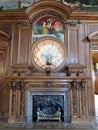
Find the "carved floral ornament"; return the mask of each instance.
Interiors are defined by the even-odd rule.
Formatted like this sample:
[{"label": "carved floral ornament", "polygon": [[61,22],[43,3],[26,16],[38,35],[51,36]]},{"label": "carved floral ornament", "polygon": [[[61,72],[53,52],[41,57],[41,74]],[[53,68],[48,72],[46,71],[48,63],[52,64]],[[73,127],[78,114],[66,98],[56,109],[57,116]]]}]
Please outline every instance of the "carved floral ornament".
[{"label": "carved floral ornament", "polygon": [[76,26],[82,23],[82,21],[80,20],[66,20],[64,21],[63,21],[65,25]]},{"label": "carved floral ornament", "polygon": [[13,89],[16,90],[25,90],[25,86],[26,82],[23,80],[19,80],[18,82],[15,78],[13,81],[13,78],[10,82],[9,80],[10,87],[13,91]]}]

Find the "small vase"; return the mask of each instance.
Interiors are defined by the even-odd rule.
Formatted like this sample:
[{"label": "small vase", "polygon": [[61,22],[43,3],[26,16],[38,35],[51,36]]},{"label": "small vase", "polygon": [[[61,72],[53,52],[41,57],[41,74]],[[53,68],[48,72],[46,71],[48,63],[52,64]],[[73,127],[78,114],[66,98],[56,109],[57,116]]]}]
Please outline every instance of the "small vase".
[{"label": "small vase", "polygon": [[51,67],[46,67],[46,69],[45,70],[47,75],[49,75],[51,72]]}]

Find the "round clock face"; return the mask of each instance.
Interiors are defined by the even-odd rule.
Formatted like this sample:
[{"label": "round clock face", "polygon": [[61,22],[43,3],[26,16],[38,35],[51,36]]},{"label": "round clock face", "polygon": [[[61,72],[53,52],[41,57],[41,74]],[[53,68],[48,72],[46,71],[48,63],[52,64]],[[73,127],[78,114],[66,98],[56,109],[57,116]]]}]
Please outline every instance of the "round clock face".
[{"label": "round clock face", "polygon": [[59,41],[53,38],[48,38],[50,37],[42,39],[41,39],[36,43],[34,45],[32,49],[32,62],[36,68],[42,71],[46,69],[46,67],[49,67],[47,66],[51,67],[51,70],[54,71],[59,71],[61,69],[65,62],[65,54],[64,47],[63,43],[62,43]]}]

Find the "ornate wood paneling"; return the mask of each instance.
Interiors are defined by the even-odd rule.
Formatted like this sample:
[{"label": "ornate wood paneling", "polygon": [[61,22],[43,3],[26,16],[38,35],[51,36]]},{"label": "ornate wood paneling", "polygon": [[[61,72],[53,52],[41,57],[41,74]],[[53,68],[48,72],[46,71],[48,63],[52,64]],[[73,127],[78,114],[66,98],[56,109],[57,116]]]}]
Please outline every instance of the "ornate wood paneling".
[{"label": "ornate wood paneling", "polygon": [[77,26],[73,26],[73,24],[71,28],[71,26],[69,27],[68,28],[68,53],[70,58],[69,59],[69,63],[78,63],[79,62],[78,57],[79,53],[78,55],[79,47],[78,46],[79,42],[79,38],[78,40],[79,35]]},{"label": "ornate wood paneling", "polygon": [[14,26],[13,24],[12,33],[12,38],[11,51],[11,65],[17,64],[18,60],[18,48],[19,34],[19,25],[15,24]]},{"label": "ornate wood paneling", "polygon": [[30,63],[30,50],[31,36],[31,32],[30,27],[26,26],[23,26],[19,24],[15,24],[13,27],[13,34],[12,49],[11,47],[12,51],[11,57],[12,61],[12,64],[10,65],[22,64],[26,65]]},{"label": "ornate wood paneling", "polygon": [[26,26],[22,27],[24,26],[20,27],[19,32],[19,39],[18,52],[18,64],[28,64],[29,60],[29,56],[30,50],[29,51],[30,46],[31,36],[30,32],[30,28],[28,27],[24,27]]},{"label": "ornate wood paneling", "polygon": [[[92,77],[91,62],[92,62],[91,57],[91,47],[98,49],[98,45],[96,39],[98,37],[88,40],[88,35],[98,29],[98,25],[96,20],[98,20],[98,12],[91,13],[93,12],[72,12],[71,8],[67,5],[63,5],[62,3],[56,1],[50,0],[51,1],[45,0],[37,3],[30,7],[26,10],[12,11],[5,11],[0,12],[0,19],[2,27],[0,25],[0,29],[6,32],[6,40],[3,35],[2,40],[0,36],[0,41],[3,41],[0,45],[2,44],[2,47],[7,49],[8,45],[11,52],[10,58],[8,58],[9,54],[7,50],[0,50],[0,98],[0,107],[1,105],[0,114],[4,116],[7,111],[8,113],[8,105],[7,101],[10,100],[9,117],[9,122],[22,121],[20,118],[24,118],[23,122],[25,122],[26,110],[26,103],[27,99],[26,95],[28,90],[32,91],[35,89],[45,90],[50,88],[60,90],[64,89],[65,86],[70,88],[71,100],[71,110],[70,112],[72,117],[79,118],[79,119],[83,117],[92,116],[94,111],[94,87],[92,84],[91,75]],[[85,66],[83,69],[83,73],[81,76],[81,71],[77,74],[76,74],[79,68],[75,68],[76,73],[73,76],[73,71],[74,67],[72,67],[72,74],[66,75],[65,68],[61,70],[63,71],[63,78],[61,72],[55,73],[51,73],[47,76],[45,72],[43,73],[35,73],[32,68],[33,68],[30,57],[31,53],[32,32],[32,25],[34,25],[35,21],[42,17],[48,15],[57,17],[62,23],[64,28],[65,34],[64,33],[65,41],[64,40],[66,55],[65,59],[66,65],[73,63],[74,65]],[[9,85],[5,83],[10,83],[9,92],[10,90],[10,98],[9,100],[8,92],[5,88]],[[8,75],[9,67],[12,73]],[[11,39],[11,47],[8,41]],[[83,20],[80,25],[79,20]],[[70,84],[68,87],[65,83]],[[89,80],[89,81],[86,85],[86,81]],[[6,82],[4,81],[6,76]],[[32,65],[31,67],[27,65]],[[68,72],[70,69],[68,67]],[[8,97],[8,99],[5,98]],[[9,66],[10,63],[10,68]]]}]

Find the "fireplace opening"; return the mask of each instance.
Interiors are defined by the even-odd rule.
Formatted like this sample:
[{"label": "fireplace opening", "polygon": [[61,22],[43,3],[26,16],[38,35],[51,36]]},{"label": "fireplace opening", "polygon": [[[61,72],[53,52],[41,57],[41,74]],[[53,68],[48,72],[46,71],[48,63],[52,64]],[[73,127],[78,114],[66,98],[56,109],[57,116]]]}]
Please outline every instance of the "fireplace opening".
[{"label": "fireplace opening", "polygon": [[33,102],[32,107],[32,117],[33,121],[36,121],[34,122],[39,121],[61,121],[59,122],[64,121],[64,95],[32,95],[32,104]]}]

